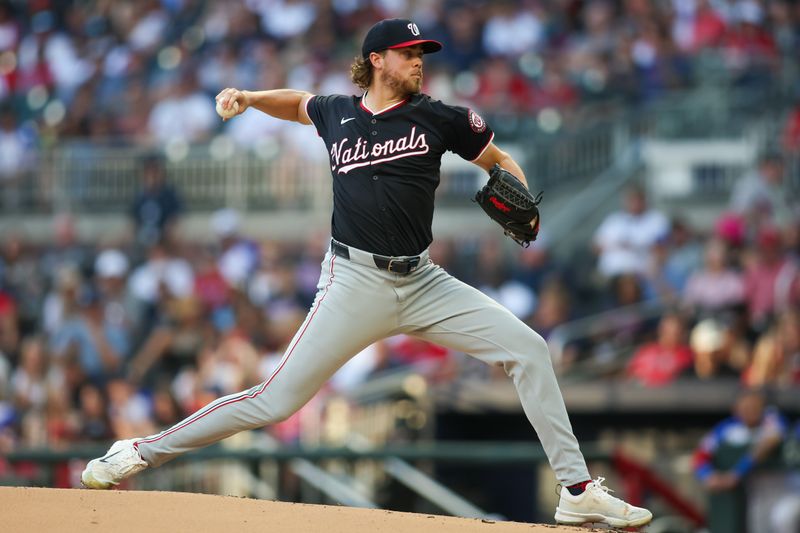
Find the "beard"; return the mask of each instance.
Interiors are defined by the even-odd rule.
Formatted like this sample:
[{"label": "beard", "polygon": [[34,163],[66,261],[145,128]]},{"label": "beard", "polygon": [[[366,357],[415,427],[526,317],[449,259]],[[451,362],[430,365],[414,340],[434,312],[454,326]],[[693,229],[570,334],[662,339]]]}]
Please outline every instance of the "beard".
[{"label": "beard", "polygon": [[422,77],[421,72],[419,78],[412,76],[404,79],[396,71],[388,71],[384,73],[383,80],[384,83],[387,87],[404,96],[416,94],[420,92],[422,84]]}]

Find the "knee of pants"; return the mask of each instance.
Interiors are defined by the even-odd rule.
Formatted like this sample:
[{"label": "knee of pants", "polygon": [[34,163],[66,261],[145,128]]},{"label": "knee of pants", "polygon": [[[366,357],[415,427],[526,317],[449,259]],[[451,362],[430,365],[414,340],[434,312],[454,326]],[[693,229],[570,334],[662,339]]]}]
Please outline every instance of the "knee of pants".
[{"label": "knee of pants", "polygon": [[514,351],[517,361],[522,365],[536,367],[543,365],[552,365],[549,349],[546,342],[542,336],[532,330],[525,335],[520,335],[519,343],[515,343]]},{"label": "knee of pants", "polygon": [[302,406],[303,404],[286,400],[276,402],[270,406],[269,410],[268,421],[269,424],[274,424],[285,421],[298,411]]}]

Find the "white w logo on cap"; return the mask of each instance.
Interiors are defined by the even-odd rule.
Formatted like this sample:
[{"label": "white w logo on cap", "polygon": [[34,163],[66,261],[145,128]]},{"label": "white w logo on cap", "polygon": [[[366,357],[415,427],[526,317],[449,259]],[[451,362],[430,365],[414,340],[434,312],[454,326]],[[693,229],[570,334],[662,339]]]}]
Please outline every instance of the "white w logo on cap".
[{"label": "white w logo on cap", "polygon": [[407,26],[411,32],[414,36],[419,36],[420,32],[416,24],[414,23],[409,23]]}]

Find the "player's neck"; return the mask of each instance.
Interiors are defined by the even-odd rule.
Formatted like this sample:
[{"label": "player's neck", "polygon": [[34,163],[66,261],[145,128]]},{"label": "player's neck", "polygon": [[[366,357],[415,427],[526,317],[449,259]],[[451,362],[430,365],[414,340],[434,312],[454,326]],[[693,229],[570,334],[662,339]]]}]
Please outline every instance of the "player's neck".
[{"label": "player's neck", "polygon": [[383,85],[377,84],[373,84],[367,91],[364,98],[365,104],[369,109],[378,110],[385,109],[406,99],[409,95],[397,93],[399,92]]}]

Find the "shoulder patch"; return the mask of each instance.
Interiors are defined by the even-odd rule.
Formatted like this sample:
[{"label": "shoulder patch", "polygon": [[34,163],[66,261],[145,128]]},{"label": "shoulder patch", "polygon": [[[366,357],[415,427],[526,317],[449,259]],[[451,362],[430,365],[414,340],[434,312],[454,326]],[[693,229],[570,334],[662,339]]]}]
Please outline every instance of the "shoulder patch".
[{"label": "shoulder patch", "polygon": [[476,133],[483,133],[486,129],[486,124],[484,120],[476,113],[471,109],[469,109],[468,114],[468,118],[471,129]]}]

